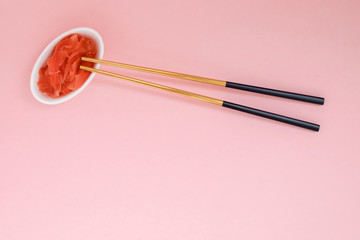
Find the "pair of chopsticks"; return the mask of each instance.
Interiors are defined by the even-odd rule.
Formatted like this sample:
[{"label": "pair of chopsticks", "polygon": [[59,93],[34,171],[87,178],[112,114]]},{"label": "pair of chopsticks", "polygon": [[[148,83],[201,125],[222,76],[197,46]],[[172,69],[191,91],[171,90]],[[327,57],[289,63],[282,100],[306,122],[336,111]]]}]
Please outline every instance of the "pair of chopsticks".
[{"label": "pair of chopsticks", "polygon": [[[266,88],[231,82],[196,76],[162,70],[115,62],[92,58],[82,57],[80,60],[89,62],[103,64],[117,67],[135,70],[173,77],[183,79],[231,88],[269,95],[306,102],[323,105],[324,103],[324,98],[301,94]],[[88,71],[102,74],[137,83],[156,88],[176,93],[200,100],[232,109],[278,121],[300,127],[315,131],[319,131],[320,125],[296,119],[273,113],[225,101],[178,89],[150,82],[101,70],[80,65],[80,69]]]}]

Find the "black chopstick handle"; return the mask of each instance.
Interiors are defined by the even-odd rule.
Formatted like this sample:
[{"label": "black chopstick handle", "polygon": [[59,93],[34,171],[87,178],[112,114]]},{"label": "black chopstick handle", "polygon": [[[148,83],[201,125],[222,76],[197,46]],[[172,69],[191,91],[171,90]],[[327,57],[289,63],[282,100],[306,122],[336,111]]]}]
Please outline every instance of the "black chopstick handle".
[{"label": "black chopstick handle", "polygon": [[243,90],[253,92],[269,95],[285,98],[290,99],[307,102],[317,104],[323,105],[324,103],[324,98],[320,97],[313,96],[295,93],[278,90],[266,88],[237,83],[231,82],[226,82],[226,87],[231,88]]},{"label": "black chopstick handle", "polygon": [[320,125],[300,120],[288,117],[273,113],[264,111],[257,109],[252,108],[229,102],[225,101],[224,100],[222,106],[225,107],[236,110],[240,111],[259,116],[277,121],[278,121],[296,126],[304,128],[315,131],[319,131],[320,127]]}]

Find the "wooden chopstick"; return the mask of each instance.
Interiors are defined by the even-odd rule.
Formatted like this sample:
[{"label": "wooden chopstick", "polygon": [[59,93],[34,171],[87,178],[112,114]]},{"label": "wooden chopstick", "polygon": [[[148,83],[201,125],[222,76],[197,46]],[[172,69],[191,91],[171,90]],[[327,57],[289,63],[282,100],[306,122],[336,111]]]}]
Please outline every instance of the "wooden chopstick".
[{"label": "wooden chopstick", "polygon": [[280,97],[290,99],[312,103],[323,105],[324,103],[324,98],[302,94],[266,88],[244,84],[214,79],[186,74],[168,71],[139,66],[129,64],[97,59],[93,58],[82,57],[83,62],[84,61],[103,64],[113,66],[129,69],[152,73],[155,74],[168,76],[176,78],[189,80],[199,82],[215,85],[231,88],[253,92],[268,95]]},{"label": "wooden chopstick", "polygon": [[80,65],[80,69],[92,72],[94,72],[114,77],[125,80],[144,85],[163,90],[179,94],[186,96],[206,102],[232,109],[263,117],[285,123],[304,128],[315,131],[319,131],[320,125],[296,119],[273,113],[264,111],[257,109],[237,104],[221,100],[190,92],[170,87],[138,79],[109,72],[97,69],[84,66]]}]

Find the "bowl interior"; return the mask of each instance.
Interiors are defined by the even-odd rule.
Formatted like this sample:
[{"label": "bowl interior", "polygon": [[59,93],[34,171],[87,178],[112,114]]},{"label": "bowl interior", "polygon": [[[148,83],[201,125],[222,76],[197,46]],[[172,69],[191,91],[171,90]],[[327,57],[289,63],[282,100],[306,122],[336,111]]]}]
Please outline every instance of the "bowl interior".
[{"label": "bowl interior", "polygon": [[[69,34],[78,33],[86,37],[93,39],[95,42],[97,47],[97,51],[96,58],[98,59],[102,59],[104,51],[104,44],[102,39],[99,33],[93,29],[85,27],[81,27],[79,28],[72,29],[63,33],[54,39],[43,51],[40,55],[35,64],[33,68],[30,81],[30,85],[31,91],[34,97],[39,101],[46,104],[56,104],[64,102],[72,98],[81,92],[91,81],[94,77],[96,73],[91,73],[85,83],[78,89],[67,94],[67,95],[57,98],[52,98],[41,92],[38,87],[37,84],[39,77],[39,69],[46,64],[46,60],[50,57],[57,43]],[[95,64],[94,68],[99,68],[99,64]]]}]

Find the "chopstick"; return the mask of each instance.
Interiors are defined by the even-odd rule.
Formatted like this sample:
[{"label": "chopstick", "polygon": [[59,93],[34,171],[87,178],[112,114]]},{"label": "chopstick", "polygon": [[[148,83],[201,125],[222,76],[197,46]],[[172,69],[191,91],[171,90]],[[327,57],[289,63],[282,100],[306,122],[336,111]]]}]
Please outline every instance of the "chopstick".
[{"label": "chopstick", "polygon": [[163,90],[179,94],[196,99],[213,104],[232,109],[255,115],[285,123],[296,126],[315,131],[319,131],[320,125],[316,124],[277,114],[241,105],[202,95],[186,91],[179,89],[166,86],[142,80],[130,77],[109,72],[97,69],[84,66],[80,65],[80,69],[92,72],[94,72],[114,77],[125,80],[144,85]]},{"label": "chopstick", "polygon": [[268,95],[290,99],[306,102],[323,105],[324,103],[324,98],[302,94],[273,89],[232,82],[202,77],[180,73],[163,70],[156,69],[128,64],[109,61],[92,58],[82,57],[82,60],[85,61],[113,66],[145,72],[173,77],[183,79],[205,83],[230,88],[247,91]]}]

